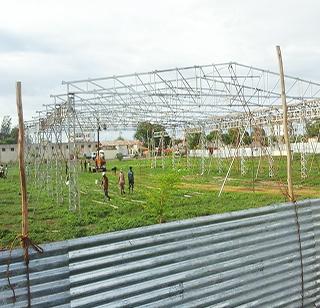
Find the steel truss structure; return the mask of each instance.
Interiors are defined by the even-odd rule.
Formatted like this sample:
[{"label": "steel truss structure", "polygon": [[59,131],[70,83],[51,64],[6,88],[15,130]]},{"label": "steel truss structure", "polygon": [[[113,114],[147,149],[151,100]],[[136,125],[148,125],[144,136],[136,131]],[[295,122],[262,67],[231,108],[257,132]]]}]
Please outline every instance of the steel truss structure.
[{"label": "steel truss structure", "polygon": [[[134,130],[140,122],[148,122],[160,124],[168,131],[174,131],[176,135],[185,135],[200,132],[200,143],[203,154],[206,146],[205,132],[216,130],[218,135],[230,128],[238,128],[241,134],[237,151],[241,157],[241,173],[246,174],[245,154],[243,150],[243,132],[252,130],[256,127],[266,130],[269,137],[273,134],[273,130],[282,120],[280,81],[278,73],[233,62],[185,67],[130,74],[61,82],[65,88],[63,93],[51,95],[53,102],[45,106],[32,121],[25,122],[30,134],[37,137],[30,140],[41,148],[46,143],[61,143],[64,138],[68,141],[68,156],[63,156],[60,151],[55,152],[53,165],[60,171],[65,169],[66,182],[69,187],[69,200],[70,208],[79,208],[79,189],[77,183],[77,150],[76,141],[78,137],[101,128],[108,130]],[[301,126],[302,134],[307,122],[320,118],[320,83],[310,81],[286,75],[285,78],[289,120],[292,125],[296,123]],[[303,177],[307,177],[306,152],[302,151],[301,163],[304,164],[301,173]],[[201,174],[205,172],[205,156],[201,154]],[[222,153],[217,153],[219,173],[222,169],[221,164]],[[269,161],[269,175],[273,176],[273,162],[272,157]],[[33,159],[39,170],[41,156]],[[150,147],[155,148],[153,142]],[[153,148],[152,155],[156,155]],[[155,167],[156,161],[151,165]]]}]

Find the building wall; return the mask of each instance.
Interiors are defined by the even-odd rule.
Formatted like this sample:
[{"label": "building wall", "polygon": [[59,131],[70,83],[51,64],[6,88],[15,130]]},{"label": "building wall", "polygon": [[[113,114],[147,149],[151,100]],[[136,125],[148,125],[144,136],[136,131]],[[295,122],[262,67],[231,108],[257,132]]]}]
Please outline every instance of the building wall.
[{"label": "building wall", "polygon": [[3,163],[16,162],[18,159],[18,148],[17,144],[3,144],[5,145],[0,145],[0,162]]},{"label": "building wall", "polygon": [[[35,155],[36,154],[45,159],[51,158],[55,153],[59,152],[59,156],[63,155],[67,160],[69,153],[69,147],[67,143],[64,143],[60,145],[56,144],[52,144],[42,145],[41,147],[37,144],[33,144],[30,148],[26,149]],[[2,163],[17,162],[18,158],[18,148],[17,144],[8,144],[4,145],[0,145],[0,162]],[[93,142],[80,142],[76,144],[79,152],[78,158],[82,158],[86,154],[91,156],[91,153],[97,151],[97,143]],[[103,149],[106,159],[115,159],[117,153],[121,152],[123,155],[128,156],[128,150],[126,146],[122,146],[111,149]]]}]

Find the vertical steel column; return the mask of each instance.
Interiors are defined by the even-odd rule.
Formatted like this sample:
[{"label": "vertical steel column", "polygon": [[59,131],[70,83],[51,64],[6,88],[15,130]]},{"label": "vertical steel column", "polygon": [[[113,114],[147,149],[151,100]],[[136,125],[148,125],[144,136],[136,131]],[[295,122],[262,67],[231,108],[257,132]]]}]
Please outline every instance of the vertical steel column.
[{"label": "vertical steel column", "polygon": [[76,145],[75,116],[75,105],[74,94],[69,92],[69,88],[68,91],[68,134],[68,155],[67,164],[68,168],[66,184],[69,186],[69,210],[80,210],[80,198],[78,186],[77,175],[77,160]]}]

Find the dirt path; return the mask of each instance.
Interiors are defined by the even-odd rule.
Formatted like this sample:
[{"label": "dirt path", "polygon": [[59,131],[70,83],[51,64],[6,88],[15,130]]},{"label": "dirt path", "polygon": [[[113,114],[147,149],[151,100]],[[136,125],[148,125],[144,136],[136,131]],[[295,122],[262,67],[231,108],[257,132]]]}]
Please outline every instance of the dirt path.
[{"label": "dirt path", "polygon": [[[273,182],[264,181],[262,182],[258,182],[255,184],[254,191],[256,192],[268,194],[282,194],[281,189],[284,190],[284,188],[279,186],[278,184]],[[212,184],[187,183],[186,183],[183,183],[179,185],[181,188],[196,189],[200,191],[219,191],[221,187],[221,184],[212,183]],[[294,187],[294,191],[295,195],[299,197],[304,196],[316,197],[320,197],[320,190],[313,187],[307,187]],[[224,187],[224,191],[229,192],[251,192],[253,187],[247,186],[233,186],[227,185]]]}]

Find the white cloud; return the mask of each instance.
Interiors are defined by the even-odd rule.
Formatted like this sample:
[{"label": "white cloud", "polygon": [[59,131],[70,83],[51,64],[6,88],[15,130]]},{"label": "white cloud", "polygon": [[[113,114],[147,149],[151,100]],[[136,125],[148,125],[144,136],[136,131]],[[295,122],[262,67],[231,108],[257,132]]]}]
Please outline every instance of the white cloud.
[{"label": "white cloud", "polygon": [[317,34],[319,23],[318,15],[320,4],[317,0],[298,1],[254,0],[241,1],[197,0],[154,1],[146,0],[94,1],[58,0],[18,1],[3,1],[0,16],[1,21],[0,30],[0,118],[6,114],[15,115],[14,85],[15,79],[23,82],[25,118],[29,117],[44,104],[50,101],[49,95],[58,90],[62,79],[66,80],[158,69],[177,66],[235,61],[264,68],[277,70],[275,47],[279,43],[282,47],[286,72],[307,79],[320,80],[317,68],[320,63],[320,44]]}]

